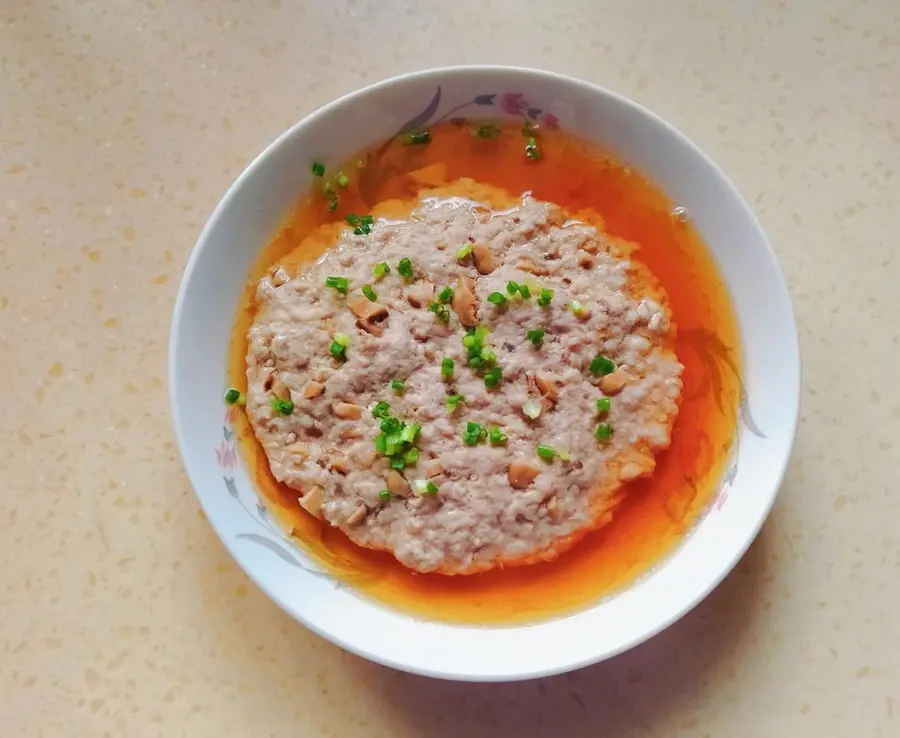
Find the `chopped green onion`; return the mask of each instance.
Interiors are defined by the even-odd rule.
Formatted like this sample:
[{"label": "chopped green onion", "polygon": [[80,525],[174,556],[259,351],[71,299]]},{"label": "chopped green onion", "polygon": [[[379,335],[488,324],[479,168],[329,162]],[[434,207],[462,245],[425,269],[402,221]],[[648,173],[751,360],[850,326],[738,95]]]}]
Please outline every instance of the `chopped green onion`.
[{"label": "chopped green onion", "polygon": [[596,427],[594,433],[595,437],[599,440],[604,441],[609,441],[612,435],[612,430],[611,426],[607,423],[599,423]]},{"label": "chopped green onion", "polygon": [[538,445],[537,448],[537,455],[542,459],[546,461],[552,461],[556,457],[557,453],[552,447],[544,445]]},{"label": "chopped green onion", "polygon": [[311,169],[313,176],[320,177],[324,176],[325,171],[325,167],[322,163],[314,160],[311,164]]},{"label": "chopped green onion", "polygon": [[373,302],[377,302],[377,294],[371,286],[367,284],[364,284],[361,289],[362,293],[367,297],[369,301]]},{"label": "chopped green onion", "polygon": [[349,347],[351,341],[350,336],[346,334],[341,332],[336,332],[334,335],[334,341],[345,347]]},{"label": "chopped green onion", "polygon": [[505,444],[509,437],[498,427],[493,427],[489,432],[489,440],[492,445],[501,445]]},{"label": "chopped green onion", "polygon": [[443,357],[441,364],[441,374],[444,379],[452,379],[454,375],[454,368],[455,364],[453,359],[449,357]]},{"label": "chopped green onion", "polygon": [[330,276],[325,279],[325,286],[336,290],[343,295],[347,295],[349,288],[349,281],[346,277]]},{"label": "chopped green onion", "polygon": [[496,124],[489,123],[476,126],[471,130],[474,137],[481,139],[493,139],[498,138],[501,134],[501,130]]},{"label": "chopped green onion", "polygon": [[376,280],[380,280],[391,271],[389,265],[385,262],[380,262],[373,267],[372,273]]},{"label": "chopped green onion", "polygon": [[515,296],[519,289],[519,285],[514,281],[510,281],[507,283],[506,290],[510,296]]},{"label": "chopped green onion", "polygon": [[539,400],[528,400],[523,405],[523,411],[526,416],[532,419],[535,419],[539,417],[542,411],[542,406]]},{"label": "chopped green onion", "polygon": [[569,303],[568,307],[571,311],[576,317],[582,317],[584,313],[584,306],[578,301],[574,300]]},{"label": "chopped green onion", "polygon": [[411,466],[415,465],[418,461],[420,453],[418,449],[412,448],[405,452],[403,456],[403,460],[406,466]]},{"label": "chopped green onion", "polygon": [[542,288],[538,296],[537,300],[537,304],[540,306],[545,307],[549,305],[554,295],[554,291],[546,288]]},{"label": "chopped green onion", "polygon": [[400,260],[397,269],[398,273],[405,279],[408,280],[413,278],[414,274],[411,262],[407,257]]},{"label": "chopped green onion", "polygon": [[344,188],[348,186],[350,181],[348,176],[344,172],[339,172],[336,178],[336,182],[339,187]]},{"label": "chopped green onion", "polygon": [[414,424],[410,425],[407,425],[402,429],[400,434],[403,442],[410,443],[415,443],[421,431],[422,426]]},{"label": "chopped green onion", "polygon": [[330,347],[330,354],[335,358],[343,361],[346,357],[346,348],[348,347],[337,340],[337,335],[334,340]]},{"label": "chopped green onion", "polygon": [[493,367],[487,371],[484,376],[484,383],[486,387],[493,388],[499,386],[503,378],[502,369],[499,367]]},{"label": "chopped green onion", "polygon": [[536,347],[540,347],[543,343],[545,332],[542,328],[535,328],[527,331],[526,334],[527,339]]},{"label": "chopped green onion", "polygon": [[528,141],[525,147],[525,154],[527,159],[534,161],[538,160],[540,157],[540,150],[536,140],[533,136],[528,138]]},{"label": "chopped green onion", "polygon": [[403,457],[399,456],[394,456],[390,461],[391,468],[398,470],[402,470],[406,467],[406,463]]},{"label": "chopped green onion", "polygon": [[481,348],[480,353],[480,357],[484,364],[485,365],[493,364],[497,359],[497,355],[490,346],[486,346]]},{"label": "chopped green onion", "polygon": [[616,370],[616,364],[611,360],[601,355],[597,355],[589,364],[589,371],[593,374],[599,376],[604,376],[610,374]]},{"label": "chopped green onion", "polygon": [[401,442],[402,440],[399,435],[404,425],[397,418],[391,417],[387,414],[379,416],[375,416],[373,410],[373,417],[381,417],[380,429],[385,433],[391,435],[397,434],[397,442]]},{"label": "chopped green onion", "polygon": [[245,398],[242,392],[233,387],[228,389],[224,395],[224,402],[230,405],[240,404],[241,405],[245,404]]},{"label": "chopped green onion", "polygon": [[600,413],[606,413],[610,411],[611,407],[611,399],[608,397],[602,397],[597,399],[596,403],[597,411]]},{"label": "chopped green onion", "polygon": [[418,480],[414,480],[413,487],[416,493],[420,495],[435,495],[440,489],[430,480],[420,479]]},{"label": "chopped green onion", "polygon": [[429,305],[429,311],[435,313],[436,317],[446,324],[449,323],[450,317],[450,310],[445,306],[433,300]]},{"label": "chopped green onion", "polygon": [[487,436],[487,431],[479,424],[468,420],[466,428],[463,434],[463,440],[466,445],[473,446],[484,440]]},{"label": "chopped green onion", "polygon": [[458,394],[452,394],[446,397],[445,403],[449,413],[453,414],[456,410],[460,402],[464,403],[465,401],[462,395]]},{"label": "chopped green onion", "polygon": [[403,380],[394,378],[391,382],[390,385],[393,391],[398,394],[403,394],[406,388]]},{"label": "chopped green onion", "polygon": [[272,397],[270,403],[270,407],[275,412],[282,415],[288,415],[292,413],[294,408],[294,403],[290,400],[283,400],[277,397]]},{"label": "chopped green onion", "polygon": [[445,304],[449,303],[453,296],[454,292],[453,288],[449,286],[445,286],[437,295],[437,299],[441,304]]},{"label": "chopped green onion", "polygon": [[431,139],[431,134],[427,131],[422,131],[418,132],[414,132],[406,134],[403,139],[404,145],[422,145],[430,143]]},{"label": "chopped green onion", "polygon": [[371,412],[373,418],[379,419],[388,418],[390,411],[390,404],[384,401],[378,401],[373,407]]},{"label": "chopped green onion", "polygon": [[529,299],[531,296],[531,292],[529,286],[526,284],[521,284],[518,288],[519,293],[523,299]]},{"label": "chopped green onion", "polygon": [[457,252],[456,257],[458,261],[461,261],[468,257],[473,251],[473,243],[465,243]]},{"label": "chopped green onion", "polygon": [[370,233],[374,224],[374,216],[368,215],[359,216],[354,214],[348,214],[345,219],[348,224],[354,228],[353,233],[356,235],[366,235]]},{"label": "chopped green onion", "polygon": [[386,435],[383,433],[379,433],[375,439],[375,446],[376,452],[382,455],[386,455]]},{"label": "chopped green onion", "polygon": [[391,492],[387,489],[379,491],[378,496],[382,501],[391,500]]},{"label": "chopped green onion", "polygon": [[337,210],[339,200],[335,194],[329,201],[328,212],[333,212]]},{"label": "chopped green onion", "polygon": [[500,292],[493,292],[488,295],[487,301],[500,307],[505,306],[508,302],[508,298]]}]

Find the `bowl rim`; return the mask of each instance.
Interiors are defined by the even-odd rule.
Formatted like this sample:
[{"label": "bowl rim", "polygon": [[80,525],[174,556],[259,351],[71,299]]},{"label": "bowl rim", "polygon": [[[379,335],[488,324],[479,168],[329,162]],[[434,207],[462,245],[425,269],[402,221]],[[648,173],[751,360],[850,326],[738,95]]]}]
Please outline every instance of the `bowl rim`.
[{"label": "bowl rim", "polygon": [[[174,306],[169,334],[168,389],[174,432],[185,471],[206,518],[224,547],[249,579],[289,616],[317,635],[349,652],[373,662],[406,672],[434,678],[476,682],[519,681],[570,672],[614,657],[648,640],[670,626],[696,607],[730,573],[752,544],[769,515],[783,483],[795,442],[799,420],[802,374],[799,336],[794,309],[785,277],[774,251],[752,208],[723,170],[695,143],[673,125],[652,111],[622,94],[586,80],[555,72],[523,66],[474,64],[443,66],[400,74],[351,91],[314,110],[297,121],[273,140],[250,162],[230,185],[212,212],[197,238],[183,272]],[[237,552],[223,530],[212,522],[211,510],[200,491],[202,484],[186,449],[189,430],[177,403],[177,383],[176,358],[187,293],[202,250],[210,244],[210,235],[247,180],[292,137],[302,135],[303,129],[320,118],[326,118],[349,101],[412,82],[426,82],[430,79],[440,80],[447,75],[475,76],[497,72],[521,74],[580,88],[589,94],[609,98],[635,115],[644,117],[665,130],[713,170],[729,194],[749,218],[755,239],[764,249],[766,258],[774,268],[772,285],[783,297],[786,310],[781,316],[793,345],[792,357],[796,370],[785,385],[787,397],[793,397],[789,426],[778,458],[772,463],[777,464],[776,480],[761,513],[727,559],[723,558],[716,575],[708,579],[677,607],[656,621],[655,625],[601,653],[590,652],[583,659],[522,673],[489,675],[460,673],[439,668],[425,668],[396,661],[335,635],[291,607],[280,594],[265,584]],[[528,623],[516,627],[528,628]]]}]

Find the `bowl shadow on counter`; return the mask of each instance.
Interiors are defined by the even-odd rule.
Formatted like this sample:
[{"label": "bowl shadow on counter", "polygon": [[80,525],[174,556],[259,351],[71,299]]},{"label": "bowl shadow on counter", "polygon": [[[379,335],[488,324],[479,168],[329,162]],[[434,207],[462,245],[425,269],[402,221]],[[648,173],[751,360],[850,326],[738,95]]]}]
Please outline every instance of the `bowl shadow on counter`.
[{"label": "bowl shadow on counter", "polygon": [[749,629],[768,607],[766,563],[771,560],[777,526],[777,508],[739,564],[709,596],[681,620],[643,644],[611,660],[568,674],[523,682],[479,684],[448,682],[402,673],[355,658],[346,666],[363,678],[390,708],[396,721],[411,730],[408,734],[434,738],[496,736],[526,738],[544,736],[565,737],[655,735],[654,730],[684,722],[690,727],[690,716],[698,707],[698,696],[716,687],[716,683],[732,681],[740,667],[739,655],[752,645]]}]

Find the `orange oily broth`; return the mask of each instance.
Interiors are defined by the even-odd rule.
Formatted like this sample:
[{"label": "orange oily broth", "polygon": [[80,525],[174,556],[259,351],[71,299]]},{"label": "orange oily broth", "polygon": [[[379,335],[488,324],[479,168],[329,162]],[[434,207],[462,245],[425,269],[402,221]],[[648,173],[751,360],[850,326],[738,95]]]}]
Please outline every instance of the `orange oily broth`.
[{"label": "orange oily broth", "polygon": [[[670,448],[659,456],[654,476],[628,485],[610,523],[589,535],[556,561],[468,576],[420,575],[403,568],[391,555],[359,548],[341,532],[303,512],[297,502],[297,492],[276,481],[243,413],[236,413],[236,430],[242,453],[263,497],[301,546],[364,595],[405,612],[430,619],[460,623],[498,624],[542,619],[575,611],[627,586],[675,547],[710,501],[722,472],[734,436],[739,380],[728,364],[739,365],[737,328],[729,298],[714,263],[694,228],[671,217],[672,203],[648,181],[595,148],[562,133],[541,132],[542,161],[535,163],[524,158],[524,140],[517,126],[505,127],[499,140],[475,140],[467,129],[445,124],[433,129],[430,145],[410,147],[393,143],[376,167],[372,151],[362,158],[370,163],[364,184],[368,203],[410,199],[426,187],[467,177],[518,194],[530,190],[536,198],[553,202],[604,227],[610,234],[639,244],[632,258],[648,266],[666,291],[678,331],[674,347],[684,367],[684,393]],[[354,182],[342,193],[339,209],[331,215],[321,195],[306,196],[261,255],[252,272],[234,330],[228,368],[234,386],[246,389],[245,362],[248,328],[252,322],[255,282],[276,262],[291,267],[314,259],[336,240],[346,214],[370,212],[356,188],[364,170],[348,166]],[[376,210],[381,214],[402,216],[409,205],[394,201]],[[717,338],[726,353],[710,351]]]}]

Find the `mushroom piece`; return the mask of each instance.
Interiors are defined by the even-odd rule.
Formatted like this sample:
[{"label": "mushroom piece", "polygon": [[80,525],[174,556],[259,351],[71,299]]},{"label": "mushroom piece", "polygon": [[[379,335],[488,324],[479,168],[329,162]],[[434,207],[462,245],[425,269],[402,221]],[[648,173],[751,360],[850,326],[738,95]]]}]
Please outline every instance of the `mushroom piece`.
[{"label": "mushroom piece", "polygon": [[387,307],[377,302],[373,302],[364,296],[358,296],[347,300],[347,305],[352,312],[363,322],[373,322],[382,320],[388,316],[389,312]]},{"label": "mushroom piece", "polygon": [[537,375],[534,380],[536,385],[543,396],[548,399],[551,403],[556,403],[558,399],[558,390],[555,382],[550,378],[545,376]]},{"label": "mushroom piece", "polygon": [[476,243],[473,247],[473,257],[476,269],[479,273],[483,275],[491,273],[495,268],[493,257],[489,247],[483,243]]},{"label": "mushroom piece", "polygon": [[406,479],[395,469],[391,469],[387,476],[386,483],[388,489],[392,494],[403,497],[408,497],[411,491],[410,486]]},{"label": "mushroom piece", "polygon": [[318,518],[322,518],[322,512],[321,510],[325,500],[324,489],[319,486],[314,486],[309,491],[299,498],[299,503],[303,509],[310,514]]},{"label": "mushroom piece", "polygon": [[424,280],[415,284],[408,289],[406,293],[406,300],[414,307],[419,308],[428,306],[433,299],[434,291],[434,284],[428,281]]},{"label": "mushroom piece", "polygon": [[474,327],[477,323],[477,318],[476,311],[477,307],[476,300],[474,293],[474,283],[470,278],[461,277],[458,282],[458,286],[453,295],[451,306],[456,313],[462,325],[466,327]]},{"label": "mushroom piece", "polygon": [[350,470],[350,466],[348,460],[344,455],[337,454],[330,458],[329,466],[330,470],[343,475],[347,474]]},{"label": "mushroom piece", "polygon": [[344,419],[359,420],[362,415],[362,408],[355,404],[338,401],[332,404],[332,412],[338,417]]},{"label": "mushroom piece", "polygon": [[535,263],[529,259],[523,259],[518,260],[516,264],[516,268],[531,274],[538,276],[543,276],[549,273],[546,268]]},{"label": "mushroom piece", "polygon": [[357,325],[359,328],[374,336],[379,337],[383,334],[384,329],[381,323],[370,321],[358,320]]},{"label": "mushroom piece", "polygon": [[599,386],[602,392],[607,395],[614,395],[621,391],[629,381],[629,377],[628,373],[621,369],[617,370],[602,377],[599,382]]},{"label": "mushroom piece", "polygon": [[276,376],[272,383],[271,389],[275,397],[283,401],[287,401],[291,400],[291,396],[290,389]]},{"label": "mushroom piece", "polygon": [[270,279],[273,285],[277,287],[287,283],[290,279],[290,277],[283,266],[279,266],[272,274]]},{"label": "mushroom piece", "polygon": [[520,461],[514,461],[509,464],[508,471],[508,479],[511,486],[517,489],[523,489],[528,487],[540,473],[539,469],[524,462]]},{"label": "mushroom piece", "polygon": [[304,399],[312,399],[318,397],[324,391],[325,385],[322,383],[314,381],[309,381],[304,388]]},{"label": "mushroom piece", "polygon": [[353,460],[360,468],[369,469],[376,460],[376,452],[370,448],[361,448],[350,453]]},{"label": "mushroom piece", "polygon": [[432,459],[434,460],[427,461],[424,466],[425,474],[426,478],[431,478],[440,475],[443,471],[443,467],[441,463],[438,459]]},{"label": "mushroom piece", "polygon": [[366,505],[361,503],[353,513],[347,518],[346,523],[348,525],[356,525],[364,520],[368,513],[368,509]]}]

